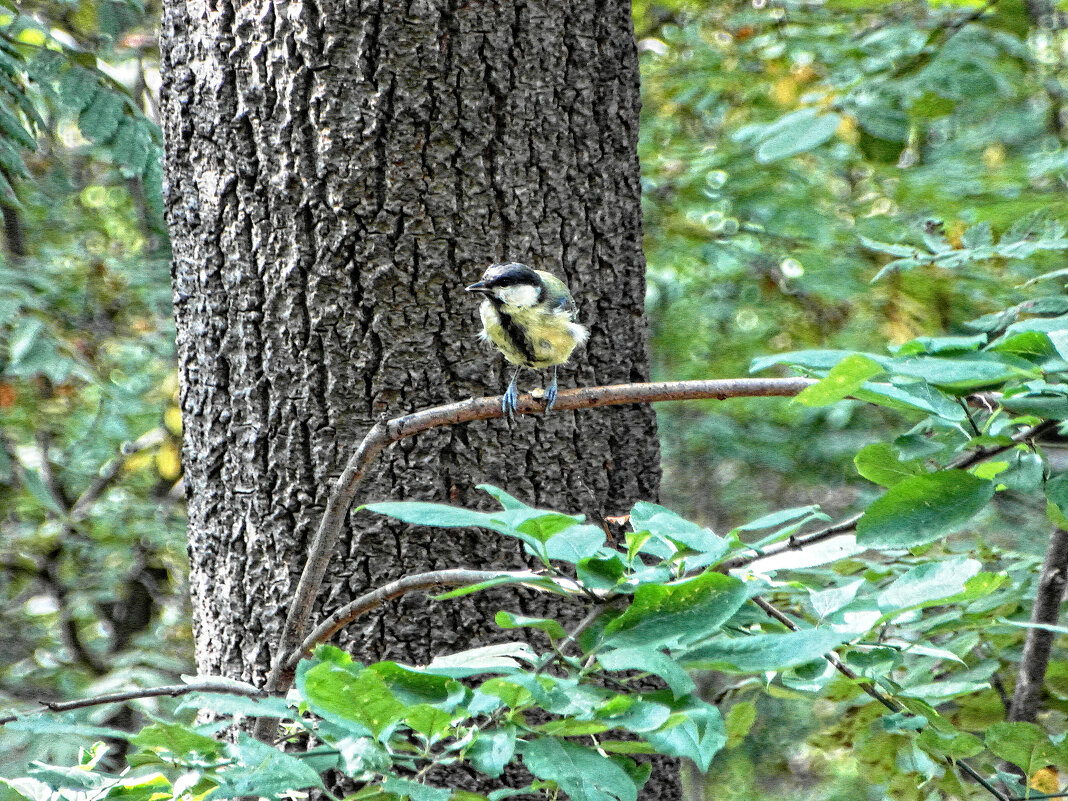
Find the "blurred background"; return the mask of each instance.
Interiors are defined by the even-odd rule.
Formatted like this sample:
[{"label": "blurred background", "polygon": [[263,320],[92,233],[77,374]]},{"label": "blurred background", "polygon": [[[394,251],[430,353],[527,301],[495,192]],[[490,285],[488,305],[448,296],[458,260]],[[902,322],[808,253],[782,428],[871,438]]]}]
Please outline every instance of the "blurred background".
[{"label": "blurred background", "polygon": [[[1032,275],[1058,267],[1057,253],[1022,262],[982,260],[952,271],[922,265],[871,283],[887,256],[863,245],[864,239],[960,248],[963,231],[984,222],[997,234],[1033,213],[1065,220],[1068,168],[1064,12],[1039,0],[952,3],[764,0],[702,2],[636,0],[634,18],[641,59],[644,102],[640,143],[654,378],[679,379],[746,375],[755,356],[816,347],[879,351],[919,336],[967,332],[962,323],[1036,294],[1020,287]],[[0,707],[92,694],[128,684],[162,685],[193,669],[187,596],[177,388],[166,237],[161,215],[160,135],[156,124],[159,6],[134,0],[0,0],[0,647]],[[663,503],[721,532],[773,509],[817,502],[832,514],[857,505],[879,489],[859,478],[851,459],[861,445],[907,427],[898,415],[845,402],[819,410],[777,400],[661,405],[658,410],[664,457]],[[781,692],[758,697],[754,725],[743,725],[712,767],[713,781],[688,775],[690,794],[708,799],[882,799],[848,749],[850,736],[833,701],[801,701]],[[30,760],[69,761],[69,743],[0,733],[0,772],[12,775]],[[985,525],[990,537],[1008,540],[1042,513],[1003,502]],[[133,712],[99,708],[83,712],[87,721],[124,726]],[[713,696],[739,689],[710,685]]]}]

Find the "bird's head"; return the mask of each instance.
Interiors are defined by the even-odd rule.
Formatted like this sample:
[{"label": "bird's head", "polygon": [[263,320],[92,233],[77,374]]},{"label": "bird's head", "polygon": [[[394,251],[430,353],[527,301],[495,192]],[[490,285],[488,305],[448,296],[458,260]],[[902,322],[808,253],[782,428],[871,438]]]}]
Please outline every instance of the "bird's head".
[{"label": "bird's head", "polygon": [[518,307],[534,307],[542,301],[545,290],[544,280],[535,270],[525,265],[513,262],[496,264],[489,266],[479,281],[466,287],[466,291],[482,294],[506,305]]}]

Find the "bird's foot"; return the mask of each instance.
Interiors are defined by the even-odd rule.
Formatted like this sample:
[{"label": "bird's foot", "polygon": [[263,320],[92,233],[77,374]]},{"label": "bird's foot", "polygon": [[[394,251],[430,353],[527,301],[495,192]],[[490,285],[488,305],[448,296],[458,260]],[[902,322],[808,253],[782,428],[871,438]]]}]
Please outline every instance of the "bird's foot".
[{"label": "bird's foot", "polygon": [[514,380],[508,387],[502,398],[502,410],[505,418],[511,422],[514,418],[516,413],[519,393]]},{"label": "bird's foot", "polygon": [[551,411],[557,398],[558,392],[558,388],[556,374],[554,369],[554,374],[553,379],[549,387],[545,391],[545,414]]}]

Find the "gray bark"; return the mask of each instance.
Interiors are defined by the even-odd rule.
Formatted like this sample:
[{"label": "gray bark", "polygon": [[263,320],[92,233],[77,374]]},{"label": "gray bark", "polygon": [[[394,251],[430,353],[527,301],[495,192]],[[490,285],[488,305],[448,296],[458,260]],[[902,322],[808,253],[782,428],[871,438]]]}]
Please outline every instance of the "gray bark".
[{"label": "gray bark", "polygon": [[[1057,636],[1054,632],[1040,628],[1029,628],[1027,632],[1017,674],[1015,689],[1007,716],[1007,720],[1034,722],[1040,709],[1045,680],[1054,640]],[[1055,528],[1051,536],[1037,586],[1030,622],[1037,625],[1057,625],[1068,579],[1068,532]]]},{"label": "gray bark", "polygon": [[[639,103],[636,49],[626,0],[487,1],[167,0],[163,20],[163,118],[181,385],[197,664],[200,671],[262,681],[331,482],[349,453],[376,418],[502,390],[508,378],[501,358],[477,340],[477,304],[461,291],[492,261],[515,260],[555,272],[569,282],[592,341],[561,372],[561,387],[647,380],[648,368],[636,137]],[[363,488],[362,499],[417,499],[489,506],[475,484],[492,482],[530,503],[577,512],[619,514],[637,499],[656,499],[660,472],[654,419],[648,405],[469,424],[440,430],[395,445]],[[524,563],[516,544],[481,532],[444,532],[399,526],[363,513],[356,515],[325,580],[318,619],[367,589],[409,573],[460,566],[513,568]],[[394,659],[422,664],[433,655],[509,638],[491,623],[496,608],[572,616],[538,599],[504,592],[437,604],[412,596],[362,620],[338,640],[361,660]],[[671,778],[656,797],[678,795]]]}]

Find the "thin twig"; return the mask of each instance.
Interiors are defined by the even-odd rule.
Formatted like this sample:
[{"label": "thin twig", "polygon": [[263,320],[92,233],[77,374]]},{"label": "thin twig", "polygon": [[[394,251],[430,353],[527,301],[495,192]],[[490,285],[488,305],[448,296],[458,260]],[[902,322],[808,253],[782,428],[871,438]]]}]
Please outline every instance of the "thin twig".
[{"label": "thin twig", "polygon": [[[836,653],[830,651],[822,657],[839,672],[854,682],[867,694],[887,708],[896,713],[903,713],[911,717],[916,717],[905,706],[891,696],[887,695],[876,688],[871,680],[862,677],[846,665]],[[957,760],[947,756],[945,761],[952,766],[958,766],[999,801],[1013,801],[996,788],[970,765],[962,760]],[[792,631],[801,631],[800,627],[784,613],[762,597],[756,596],[751,600],[770,616]]]},{"label": "thin twig", "polygon": [[580,636],[605,610],[605,605],[598,605],[593,608],[567,635],[554,652],[548,653],[535,667],[533,675],[537,676],[556,659],[563,656],[564,650]]},{"label": "thin twig", "polygon": [[[541,578],[540,574],[529,571],[490,571],[459,568],[439,570],[405,576],[366,593],[340,608],[319,624],[283,661],[283,667],[287,670],[293,670],[301,658],[309,654],[316,645],[327,641],[339,630],[361,616],[390,600],[410,592],[438,587],[471,585],[505,576],[527,578],[531,581]],[[536,585],[527,585],[539,590]]]},{"label": "thin twig", "polygon": [[[174,697],[197,692],[230,694],[261,698],[269,696],[266,691],[255,688],[248,688],[226,681],[208,681],[196,684],[171,685],[105,694],[88,698],[61,702],[39,701],[48,711],[60,712],[106,704],[122,702],[144,698],[168,696]],[[0,717],[0,725],[10,723],[24,718],[41,710]]]},{"label": "thin twig", "polygon": [[80,521],[86,517],[92,505],[116,477],[132,455],[160,444],[165,440],[165,434],[163,428],[156,428],[147,432],[133,442],[125,442],[119,447],[117,455],[103,466],[92,483],[78,498],[70,508],[70,517],[75,521]]}]

